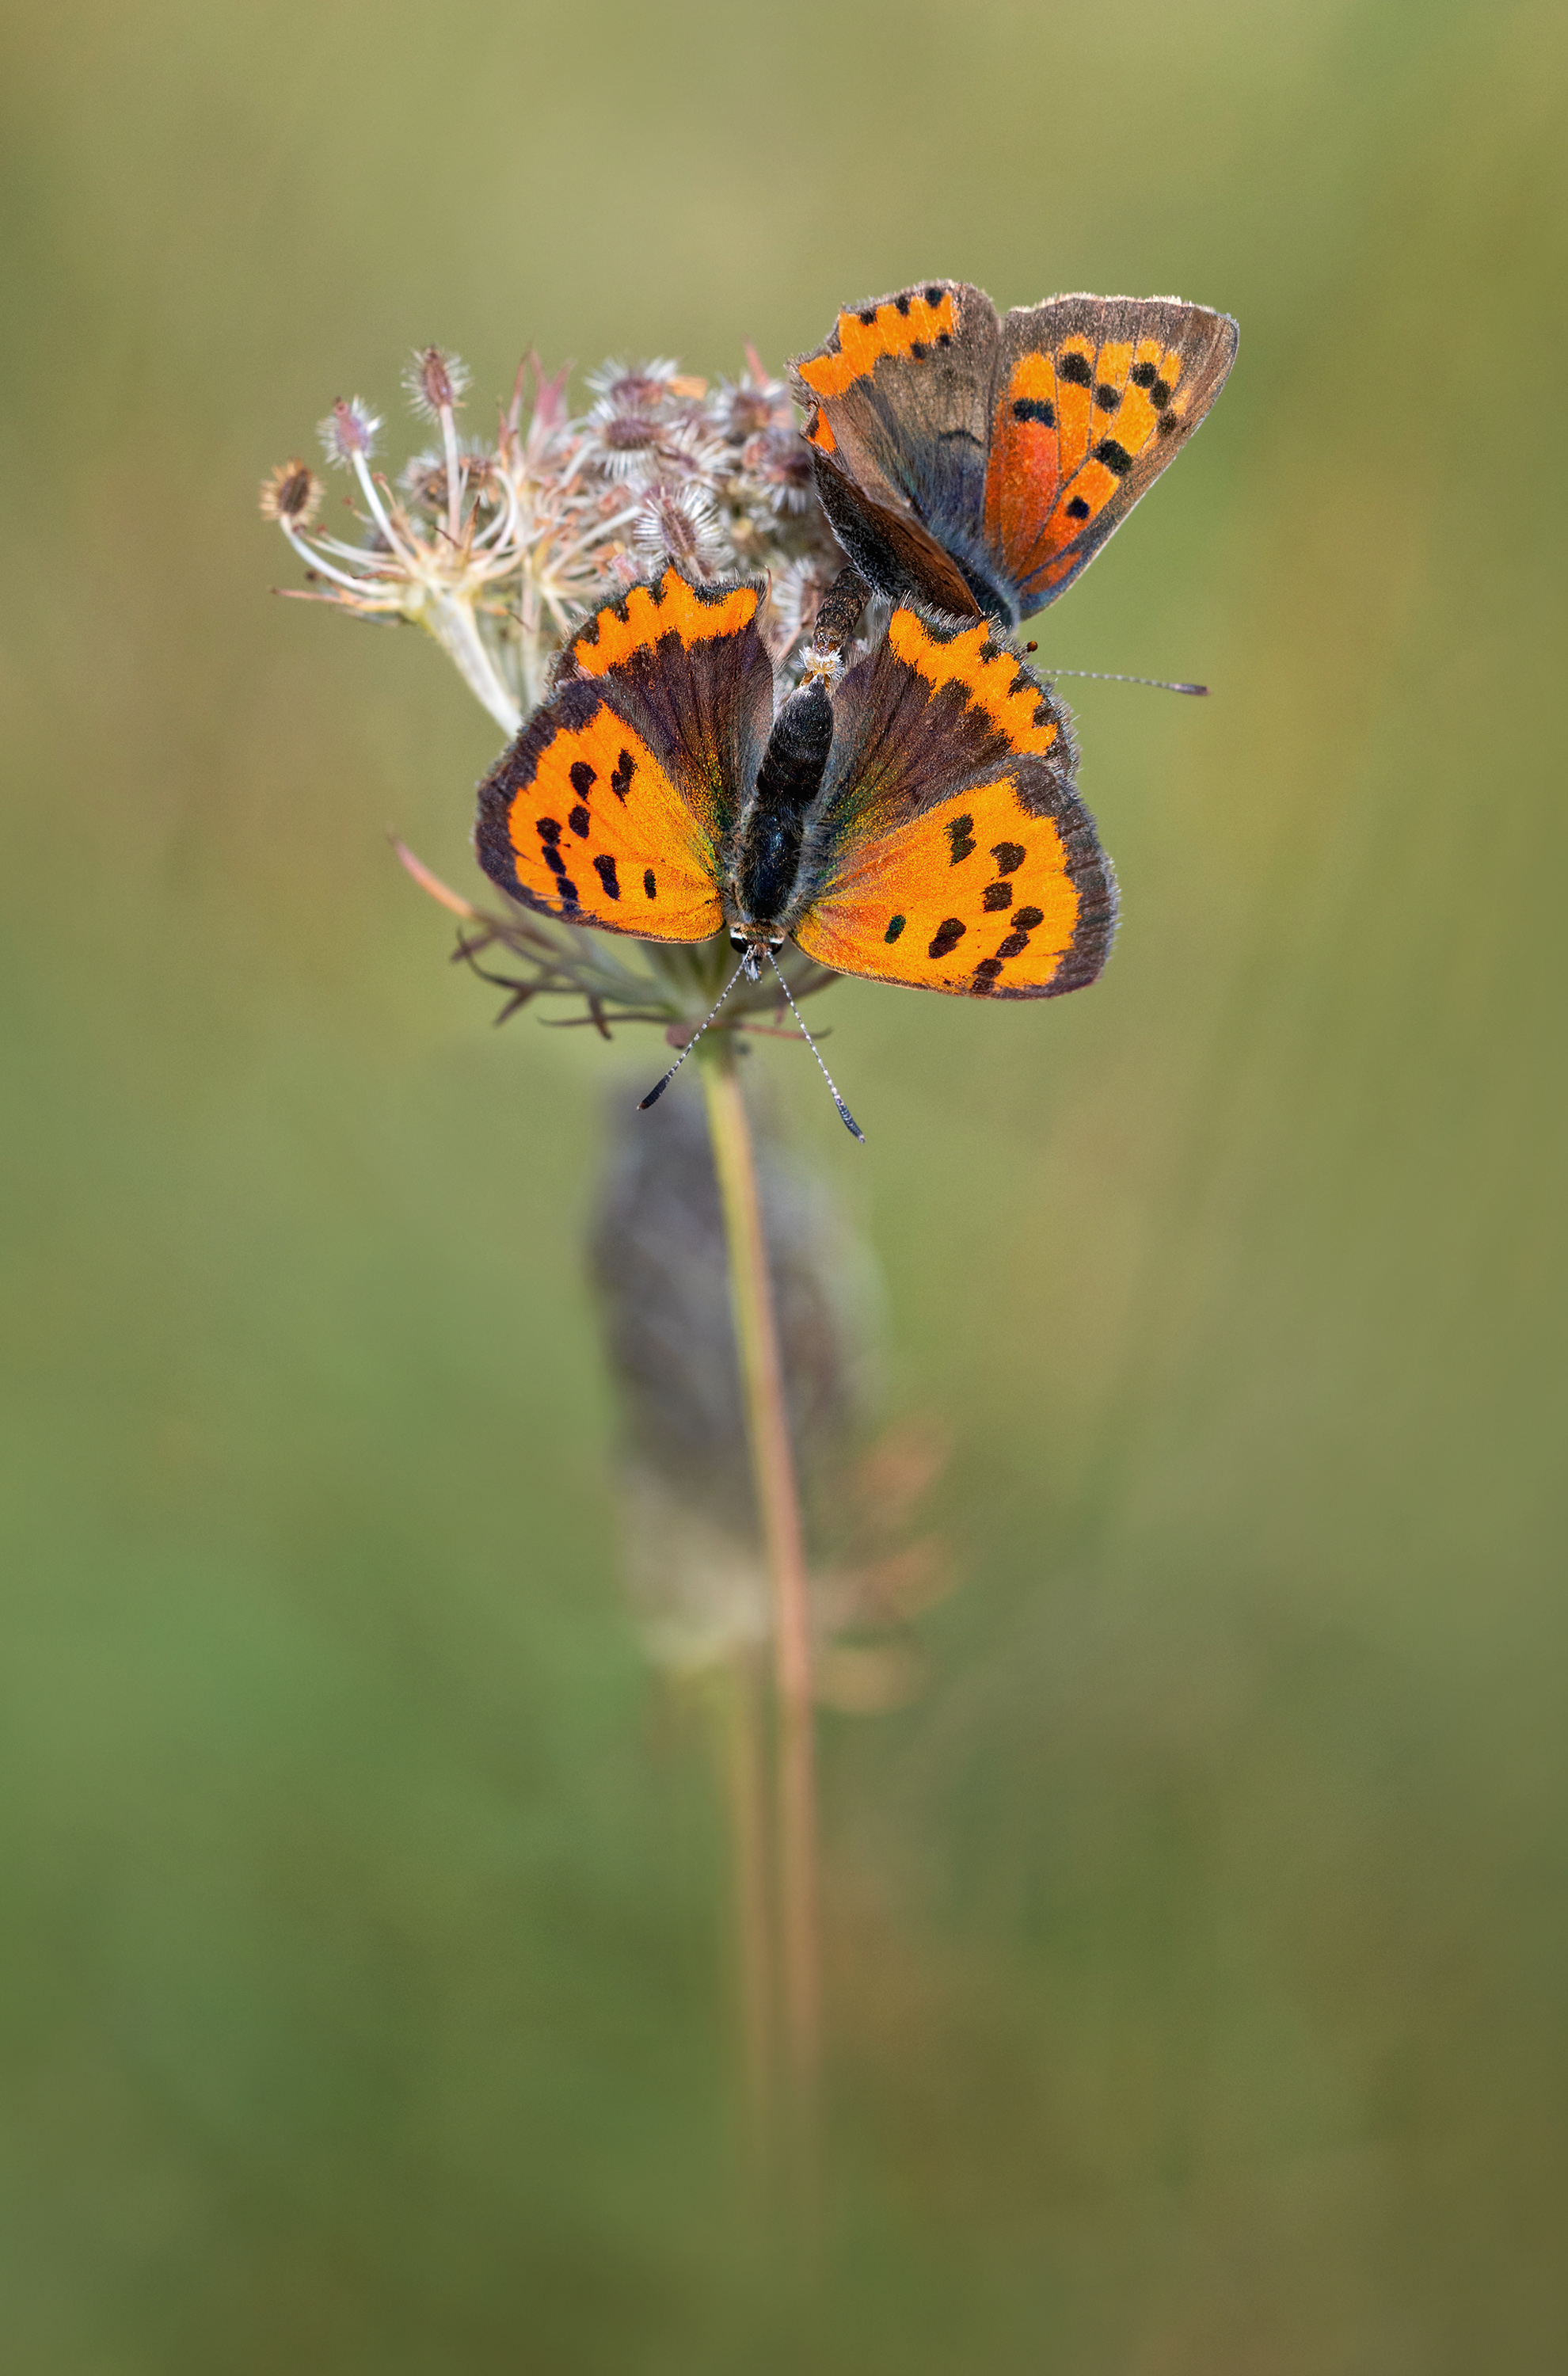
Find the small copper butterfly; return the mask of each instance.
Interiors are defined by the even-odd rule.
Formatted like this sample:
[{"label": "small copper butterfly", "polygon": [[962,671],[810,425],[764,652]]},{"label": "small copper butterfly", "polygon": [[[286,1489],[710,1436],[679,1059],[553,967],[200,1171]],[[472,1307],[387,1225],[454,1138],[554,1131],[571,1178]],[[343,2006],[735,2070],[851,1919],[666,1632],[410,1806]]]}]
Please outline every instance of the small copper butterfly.
[{"label": "small copper butterfly", "polygon": [[805,405],[819,497],[839,541],[864,578],[884,595],[914,592],[957,616],[989,614],[1009,629],[1058,597],[1116,529],[1210,409],[1234,361],[1240,331],[1233,318],[1176,300],[1063,295],[1000,318],[986,292],[965,283],[928,282],[840,314],[826,343],[790,366],[797,395]]}]

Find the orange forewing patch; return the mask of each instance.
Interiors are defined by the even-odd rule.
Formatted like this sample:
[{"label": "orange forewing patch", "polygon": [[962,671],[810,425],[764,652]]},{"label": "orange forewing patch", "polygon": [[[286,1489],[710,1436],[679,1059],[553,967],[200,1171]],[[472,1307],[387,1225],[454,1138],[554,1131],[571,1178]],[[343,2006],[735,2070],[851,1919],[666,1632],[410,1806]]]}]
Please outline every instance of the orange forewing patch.
[{"label": "orange forewing patch", "polygon": [[558,729],[540,754],[531,778],[513,795],[505,818],[518,882],[531,897],[559,916],[657,940],[697,941],[718,933],[724,921],[716,886],[716,854],[691,811],[643,739],[602,702],[582,727]]},{"label": "orange forewing patch", "polygon": [[986,483],[985,525],[988,541],[1010,562],[1032,555],[1052,510],[1060,484],[1056,374],[1052,358],[1042,351],[1023,356],[1015,367],[994,415]]},{"label": "orange forewing patch", "polygon": [[1057,824],[1024,807],[1016,781],[1009,777],[966,790],[901,828],[868,838],[851,857],[826,896],[810,909],[792,935],[807,954],[841,972],[966,996],[1042,991],[1050,984],[1074,938],[1081,905]]},{"label": "orange forewing patch", "polygon": [[695,643],[738,634],[754,619],[761,596],[755,587],[739,587],[719,600],[707,600],[673,568],[667,570],[657,590],[645,585],[633,588],[622,602],[602,609],[575,638],[570,647],[571,658],[583,675],[602,675],[672,633],[688,650]]},{"label": "orange forewing patch", "polygon": [[932,699],[948,683],[958,683],[968,701],[982,708],[1017,753],[1047,753],[1057,741],[1058,726],[1050,716],[1040,687],[1022,668],[1015,652],[995,641],[991,624],[984,621],[944,640],[933,636],[911,610],[897,609],[887,630],[890,649],[931,684]]},{"label": "orange forewing patch", "polygon": [[885,356],[907,357],[917,345],[930,345],[955,333],[956,318],[953,291],[944,290],[935,304],[912,290],[871,310],[840,313],[835,327],[836,347],[808,359],[798,366],[800,376],[819,398],[841,396],[853,382],[871,374]]},{"label": "orange forewing patch", "polygon": [[[1058,358],[1081,357],[1074,378],[1065,379],[1045,353],[1025,355],[1016,366],[995,416],[987,481],[986,529],[1019,576],[1027,577],[1054,552],[1062,557],[1043,571],[1043,585],[1052,586],[1080,567],[1080,554],[1069,549],[1113,499],[1128,470],[1158,438],[1162,418],[1181,420],[1188,400],[1179,387],[1182,366],[1181,352],[1152,338],[1106,343],[1098,349],[1080,336],[1063,342]],[[1126,457],[1118,470],[1098,457],[1097,448],[1109,441]],[[1050,425],[1019,411],[1032,404],[1048,408],[1055,417]]]},{"label": "orange forewing patch", "polygon": [[1093,371],[1096,350],[1087,339],[1076,337],[1064,340],[1057,353],[1059,471],[1065,481],[1079,466],[1089,449],[1091,430]]}]

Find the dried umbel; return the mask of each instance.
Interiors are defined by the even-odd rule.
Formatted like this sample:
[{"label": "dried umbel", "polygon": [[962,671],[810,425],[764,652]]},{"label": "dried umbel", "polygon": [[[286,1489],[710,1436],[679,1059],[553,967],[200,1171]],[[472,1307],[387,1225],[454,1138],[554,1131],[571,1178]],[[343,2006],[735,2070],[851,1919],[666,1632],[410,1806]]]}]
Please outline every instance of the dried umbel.
[{"label": "dried umbel", "polygon": [[526,358],[493,438],[458,435],[469,374],[458,358],[433,345],[415,350],[403,377],[414,415],[440,430],[440,444],[410,458],[392,481],[374,466],[384,423],[361,399],[339,400],[320,425],[327,464],[350,476],[354,535],[318,527],[321,484],[299,459],[277,467],[262,487],[261,506],[308,567],[311,584],[291,597],[327,602],[365,618],[411,621],[435,636],[497,723],[511,734],[543,695],[554,654],[584,614],[624,585],[672,560],[698,578],[731,573],[767,574],[779,588],[762,622],[776,665],[790,667],[840,558],[814,497],[811,467],[789,390],[749,351],[745,372],[713,387],[668,361],[608,362],[588,375],[587,410],[568,410],[565,372],[547,376],[533,355]]}]

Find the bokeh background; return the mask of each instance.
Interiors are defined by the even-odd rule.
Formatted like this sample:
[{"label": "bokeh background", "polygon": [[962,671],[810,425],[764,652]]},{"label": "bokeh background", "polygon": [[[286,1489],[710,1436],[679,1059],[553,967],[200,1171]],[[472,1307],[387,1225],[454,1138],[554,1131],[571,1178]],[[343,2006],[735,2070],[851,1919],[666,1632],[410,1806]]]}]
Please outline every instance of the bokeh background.
[{"label": "bokeh background", "polygon": [[[4,105],[5,1418],[0,1757],[4,2361],[20,2376],[695,2376],[742,2368],[899,2376],[1532,2376],[1564,2365],[1563,897],[1562,438],[1567,30],[1556,7],[1346,1],[794,6],[61,0],[6,11]],[[1203,434],[1042,630],[1042,661],[1209,679],[1209,704],[1077,687],[1083,776],[1126,894],[1115,962],[1089,996],[1000,1011],[846,984],[819,1010],[869,1148],[853,1147],[798,1051],[754,1057],[797,1153],[846,1201],[883,1271],[885,1408],[947,1430],[941,1515],[964,1585],[923,1622],[929,1684],[906,1709],[825,1724],[833,2048],[827,2243],[814,2295],[756,2237],[736,2180],[722,1834],[705,1737],[643,1665],[618,1586],[612,1404],[582,1261],[612,1090],[641,1088],[657,1047],[508,1028],[387,854],[389,825],[464,884],[471,789],[496,737],[431,645],[268,599],[292,574],[253,490],[340,393],[389,404],[416,339],[456,344],[487,402],[531,340],[549,357],[666,350],[709,373],[814,344],[840,304],[935,272],[975,279],[1007,305],[1062,289],[1182,292],[1241,316],[1241,362]]]}]

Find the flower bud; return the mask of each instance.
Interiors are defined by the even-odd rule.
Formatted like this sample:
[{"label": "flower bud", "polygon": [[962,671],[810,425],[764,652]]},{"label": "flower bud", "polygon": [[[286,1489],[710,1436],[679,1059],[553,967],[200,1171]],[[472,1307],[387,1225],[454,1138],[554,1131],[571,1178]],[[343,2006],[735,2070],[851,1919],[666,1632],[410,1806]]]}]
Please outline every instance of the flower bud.
[{"label": "flower bud", "polygon": [[368,457],[374,450],[375,437],[382,422],[358,397],[351,400],[337,399],[331,413],[319,424],[319,434],[328,462],[339,467],[351,467],[358,457]]},{"label": "flower bud", "polygon": [[434,421],[445,411],[457,408],[469,382],[469,374],[459,357],[432,345],[416,350],[403,375],[403,385],[416,413]]},{"label": "flower bud", "polygon": [[263,518],[296,531],[311,526],[319,509],[322,493],[321,481],[300,457],[275,466],[260,488],[259,505]]}]

